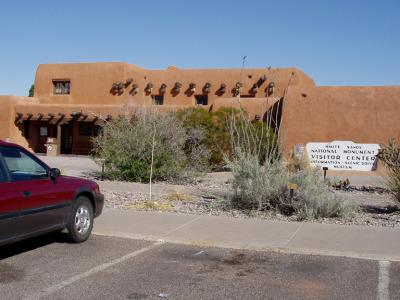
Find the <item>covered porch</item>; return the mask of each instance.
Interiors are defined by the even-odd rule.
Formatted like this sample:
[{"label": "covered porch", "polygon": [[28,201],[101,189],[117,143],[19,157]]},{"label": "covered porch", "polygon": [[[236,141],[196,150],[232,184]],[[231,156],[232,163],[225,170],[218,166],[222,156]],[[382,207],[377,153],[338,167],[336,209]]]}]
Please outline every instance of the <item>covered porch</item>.
[{"label": "covered porch", "polygon": [[101,107],[97,108],[91,107],[86,109],[80,107],[45,105],[20,105],[15,107],[15,119],[14,123],[29,146],[35,153],[46,153],[49,145],[56,151],[52,151],[57,155],[62,154],[89,155],[92,149],[91,138],[98,135],[101,130],[104,123],[115,118],[121,114],[122,108],[117,106],[109,107]]}]

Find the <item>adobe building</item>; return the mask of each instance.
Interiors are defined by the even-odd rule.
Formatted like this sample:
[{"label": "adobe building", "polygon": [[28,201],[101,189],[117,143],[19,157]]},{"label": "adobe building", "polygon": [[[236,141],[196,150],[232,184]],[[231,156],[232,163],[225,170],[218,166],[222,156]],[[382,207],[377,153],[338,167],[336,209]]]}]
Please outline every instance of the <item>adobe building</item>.
[{"label": "adobe building", "polygon": [[364,87],[337,87],[317,86],[311,77],[295,68],[225,69],[182,69],[175,67],[170,67],[165,70],[149,70],[127,63],[80,63],[78,64],[56,64],[40,65],[36,73],[34,97],[0,96],[0,139],[12,141],[23,145],[38,153],[46,152],[46,143],[51,137],[59,154],[88,154],[91,148],[90,137],[96,135],[104,121],[111,120],[122,114],[133,114],[134,110],[140,107],[157,106],[162,111],[179,109],[192,106],[200,106],[210,111],[214,111],[221,107],[242,106],[252,118],[263,119],[269,113],[274,112],[277,117],[277,124],[281,124],[281,143],[286,151],[290,151],[297,145],[305,145],[309,142],[329,142],[337,140],[350,141],[357,143],[386,143],[390,137],[400,141],[400,86]]}]

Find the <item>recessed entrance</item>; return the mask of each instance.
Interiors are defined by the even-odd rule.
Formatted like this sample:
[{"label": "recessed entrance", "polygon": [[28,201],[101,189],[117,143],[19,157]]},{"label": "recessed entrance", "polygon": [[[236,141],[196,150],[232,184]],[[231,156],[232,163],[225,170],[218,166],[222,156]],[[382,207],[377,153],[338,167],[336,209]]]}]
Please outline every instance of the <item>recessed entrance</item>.
[{"label": "recessed entrance", "polygon": [[63,154],[72,154],[73,138],[73,123],[71,122],[69,122],[62,125],[61,126],[61,140],[60,147],[61,145],[60,153]]}]

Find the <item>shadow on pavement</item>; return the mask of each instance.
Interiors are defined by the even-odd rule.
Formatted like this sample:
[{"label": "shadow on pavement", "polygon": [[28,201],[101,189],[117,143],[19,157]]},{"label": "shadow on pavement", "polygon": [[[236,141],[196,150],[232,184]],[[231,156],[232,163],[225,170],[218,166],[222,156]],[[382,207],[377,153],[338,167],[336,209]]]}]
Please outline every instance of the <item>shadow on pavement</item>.
[{"label": "shadow on pavement", "polygon": [[0,246],[0,261],[7,258],[39,248],[54,243],[68,243],[67,234],[60,232],[54,232],[56,233],[51,233],[32,238],[3,246]]},{"label": "shadow on pavement", "polygon": [[365,212],[373,214],[390,214],[400,211],[400,209],[398,206],[392,205],[381,207],[382,206],[366,205],[361,205],[361,209]]}]

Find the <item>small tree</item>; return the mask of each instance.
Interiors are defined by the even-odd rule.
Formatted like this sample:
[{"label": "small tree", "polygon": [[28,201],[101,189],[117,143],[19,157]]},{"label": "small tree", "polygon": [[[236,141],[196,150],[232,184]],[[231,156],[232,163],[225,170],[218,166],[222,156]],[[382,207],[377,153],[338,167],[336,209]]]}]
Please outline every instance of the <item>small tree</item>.
[{"label": "small tree", "polygon": [[28,93],[28,97],[34,97],[34,92],[35,86],[32,84],[30,88]]}]

